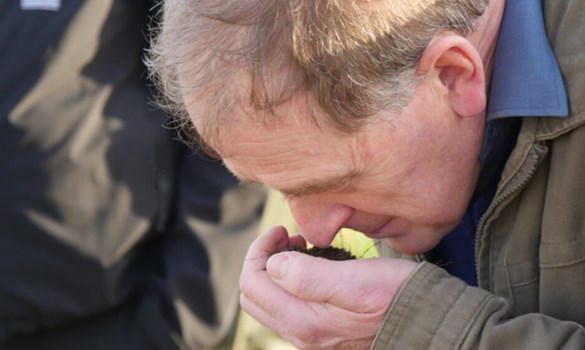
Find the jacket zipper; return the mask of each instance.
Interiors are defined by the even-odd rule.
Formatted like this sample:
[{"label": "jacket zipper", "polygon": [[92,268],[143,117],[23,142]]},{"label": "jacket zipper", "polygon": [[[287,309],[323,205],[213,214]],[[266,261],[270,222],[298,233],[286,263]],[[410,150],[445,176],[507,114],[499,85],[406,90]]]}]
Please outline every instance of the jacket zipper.
[{"label": "jacket zipper", "polygon": [[[540,156],[536,151],[532,156],[532,162],[528,171],[521,181],[506,191],[495,198],[479,221],[475,236],[474,251],[475,266],[476,270],[476,275],[479,283],[479,250],[481,239],[481,233],[489,216],[492,214],[496,207],[497,207],[513,195],[525,187],[534,174],[538,166]],[[543,142],[539,142],[538,145],[543,145]]]}]

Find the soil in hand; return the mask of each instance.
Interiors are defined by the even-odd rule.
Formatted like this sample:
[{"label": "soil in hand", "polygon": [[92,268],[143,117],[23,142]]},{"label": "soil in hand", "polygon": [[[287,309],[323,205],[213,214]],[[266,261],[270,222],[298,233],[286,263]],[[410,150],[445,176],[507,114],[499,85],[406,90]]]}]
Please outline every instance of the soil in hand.
[{"label": "soil in hand", "polygon": [[313,247],[307,249],[302,247],[297,244],[293,244],[284,249],[287,251],[296,251],[304,253],[312,256],[325,258],[331,260],[339,260],[337,261],[356,259],[356,257],[349,252],[343,249],[331,246],[325,248]]}]

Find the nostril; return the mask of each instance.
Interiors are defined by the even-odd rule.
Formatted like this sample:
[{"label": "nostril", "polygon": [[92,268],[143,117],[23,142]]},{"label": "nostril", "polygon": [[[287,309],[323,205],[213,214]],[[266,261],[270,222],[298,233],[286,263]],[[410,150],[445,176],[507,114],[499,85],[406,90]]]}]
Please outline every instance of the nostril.
[{"label": "nostril", "polygon": [[344,222],[348,221],[355,211],[355,209],[345,205],[338,204],[333,206],[331,210],[331,215],[335,216],[337,221],[341,221]]},{"label": "nostril", "polygon": [[303,234],[308,242],[312,244],[314,246],[320,248],[325,248],[331,245],[334,235],[330,238],[330,234],[322,234],[316,233],[316,234],[309,235],[315,238],[310,238]]}]

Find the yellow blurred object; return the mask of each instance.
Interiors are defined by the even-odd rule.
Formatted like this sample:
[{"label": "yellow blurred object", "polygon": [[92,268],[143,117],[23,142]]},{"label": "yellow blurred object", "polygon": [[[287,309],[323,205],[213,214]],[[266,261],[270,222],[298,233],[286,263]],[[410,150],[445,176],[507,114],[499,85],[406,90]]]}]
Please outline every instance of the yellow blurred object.
[{"label": "yellow blurred object", "polygon": [[282,225],[290,232],[294,233],[298,231],[298,227],[283,196],[280,192],[274,190],[270,190],[266,205],[260,225],[260,232],[264,232],[269,228],[276,225]]},{"label": "yellow blurred object", "polygon": [[[297,349],[292,345],[284,340],[271,330],[260,324],[244,311],[241,311],[239,317],[233,346],[233,350],[292,350]],[[269,196],[260,226],[260,232],[264,232],[269,228],[276,225],[280,225],[285,226],[289,233],[294,233],[298,232],[298,227],[282,195],[276,191],[271,191]],[[378,255],[374,242],[362,234],[348,229],[342,229],[334,240],[332,245],[345,248],[358,258],[370,258]]]}]

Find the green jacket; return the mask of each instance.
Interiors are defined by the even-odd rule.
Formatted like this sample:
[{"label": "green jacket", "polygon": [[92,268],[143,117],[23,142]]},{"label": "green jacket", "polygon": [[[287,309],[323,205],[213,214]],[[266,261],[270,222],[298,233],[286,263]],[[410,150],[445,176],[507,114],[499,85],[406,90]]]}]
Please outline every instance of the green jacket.
[{"label": "green jacket", "polygon": [[[581,0],[544,0],[544,8],[547,34],[562,72],[569,96],[570,118],[524,118],[517,144],[506,165],[494,199],[481,221],[477,231],[476,252],[479,288],[471,287],[432,264],[422,263],[394,300],[373,345],[374,349],[585,349],[585,227],[585,20],[585,2]],[[401,256],[387,247],[381,247],[381,256]]]}]

